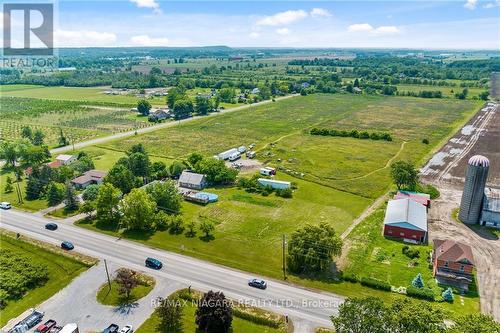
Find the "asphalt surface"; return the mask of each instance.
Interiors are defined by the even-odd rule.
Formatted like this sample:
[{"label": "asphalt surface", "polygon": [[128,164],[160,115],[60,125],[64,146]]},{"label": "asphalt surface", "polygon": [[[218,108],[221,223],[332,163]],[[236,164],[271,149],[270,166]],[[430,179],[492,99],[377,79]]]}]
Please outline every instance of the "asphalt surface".
[{"label": "asphalt surface", "polygon": [[[224,114],[251,108],[261,105],[272,103],[272,100],[267,100],[252,104],[245,104],[240,106],[211,113],[205,116],[196,116],[176,121],[171,121],[148,127],[115,134],[82,142],[76,143],[75,144],[57,148],[50,150],[51,154],[57,154],[83,148],[89,146],[105,143],[116,139],[130,137],[139,134],[147,133],[161,129],[176,126],[182,123],[193,121],[199,119],[210,117],[215,117]],[[298,94],[286,95],[288,96],[279,97],[275,99],[277,101],[294,97],[301,96]]]},{"label": "asphalt surface", "polygon": [[[64,240],[71,241],[75,246],[75,251],[101,259],[106,259],[118,265],[138,270],[147,271],[157,278],[164,278],[174,281],[184,287],[191,286],[199,291],[218,290],[223,291],[227,297],[245,304],[262,308],[289,316],[290,319],[305,323],[309,326],[331,327],[330,317],[338,312],[338,307],[344,299],[340,296],[311,290],[268,279],[268,287],[265,291],[249,287],[247,283],[250,278],[257,277],[253,274],[231,269],[189,257],[147,247],[143,245],[88,230],[55,220],[11,209],[6,211],[0,211],[0,227],[49,243],[58,245]],[[153,257],[163,261],[164,267],[159,271],[148,270],[144,265],[145,257]],[[58,222],[59,228],[55,231],[45,230],[44,225],[49,222]]]}]

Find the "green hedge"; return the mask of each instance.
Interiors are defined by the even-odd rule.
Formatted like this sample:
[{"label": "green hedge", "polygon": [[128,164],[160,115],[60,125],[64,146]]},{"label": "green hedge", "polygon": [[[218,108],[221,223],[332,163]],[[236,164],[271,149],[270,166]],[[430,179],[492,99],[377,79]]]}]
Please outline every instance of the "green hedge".
[{"label": "green hedge", "polygon": [[353,273],[344,273],[342,277],[344,281],[346,281],[350,282],[355,283],[359,282],[359,279],[357,275]]},{"label": "green hedge", "polygon": [[388,282],[379,280],[375,278],[367,277],[362,277],[360,281],[362,285],[376,289],[388,291],[391,291],[391,286]]},{"label": "green hedge", "polygon": [[435,300],[435,296],[434,291],[428,288],[417,288],[411,285],[407,287],[406,292],[407,296],[426,300],[433,301]]},{"label": "green hedge", "polygon": [[273,328],[277,328],[281,327],[282,322],[279,320],[274,319],[261,316],[244,311],[241,310],[235,307],[233,307],[232,311],[234,316],[244,320],[249,321],[256,324],[266,326]]}]

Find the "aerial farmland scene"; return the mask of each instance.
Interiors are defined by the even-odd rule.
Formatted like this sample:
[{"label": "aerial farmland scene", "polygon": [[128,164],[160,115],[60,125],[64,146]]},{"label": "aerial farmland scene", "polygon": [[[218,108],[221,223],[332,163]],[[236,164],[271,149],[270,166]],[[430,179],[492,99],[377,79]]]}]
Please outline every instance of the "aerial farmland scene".
[{"label": "aerial farmland scene", "polygon": [[496,0],[424,1],[218,1],[117,0],[113,1],[47,0],[33,1],[3,0],[0,77],[0,332],[5,333],[262,333],[500,333],[500,3]]}]

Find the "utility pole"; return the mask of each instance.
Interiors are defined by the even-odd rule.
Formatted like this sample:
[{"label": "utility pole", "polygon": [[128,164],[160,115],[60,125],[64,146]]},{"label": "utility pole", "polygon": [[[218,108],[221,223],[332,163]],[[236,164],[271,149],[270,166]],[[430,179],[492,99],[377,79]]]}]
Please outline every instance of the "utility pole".
[{"label": "utility pole", "polygon": [[282,261],[283,275],[285,281],[287,279],[286,272],[286,234],[283,234],[282,239]]},{"label": "utility pole", "polygon": [[104,259],[105,270],[106,272],[108,282],[109,288],[110,291],[111,289],[111,283],[108,270],[106,259]]}]

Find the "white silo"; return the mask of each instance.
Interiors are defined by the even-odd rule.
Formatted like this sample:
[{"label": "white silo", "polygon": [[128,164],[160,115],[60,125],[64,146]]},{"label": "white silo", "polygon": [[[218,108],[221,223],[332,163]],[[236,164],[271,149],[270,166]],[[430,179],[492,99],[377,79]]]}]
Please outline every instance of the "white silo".
[{"label": "white silo", "polygon": [[485,156],[479,155],[475,155],[470,158],[468,162],[464,187],[461,202],[459,214],[458,216],[461,221],[468,224],[475,224],[479,223],[481,213],[485,187],[488,175],[489,167],[489,160]]}]

